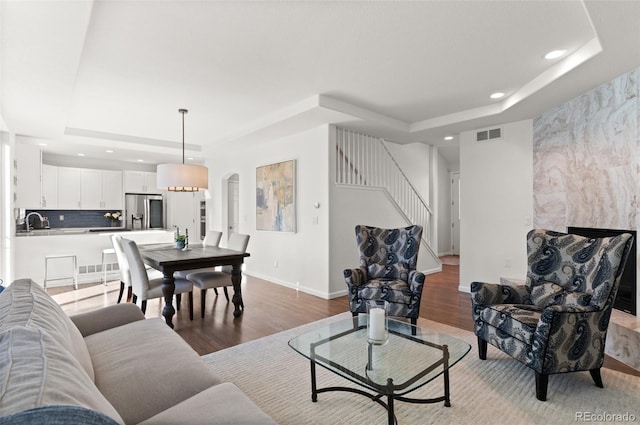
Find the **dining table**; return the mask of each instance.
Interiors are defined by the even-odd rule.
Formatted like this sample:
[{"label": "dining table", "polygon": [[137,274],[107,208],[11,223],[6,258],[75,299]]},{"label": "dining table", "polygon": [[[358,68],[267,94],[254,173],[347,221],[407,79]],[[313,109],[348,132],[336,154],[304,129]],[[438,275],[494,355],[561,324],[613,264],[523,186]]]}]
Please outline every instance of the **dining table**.
[{"label": "dining table", "polygon": [[184,249],[178,249],[175,244],[149,244],[140,246],[140,254],[145,264],[163,273],[162,291],[165,303],[162,313],[167,325],[173,328],[173,318],[175,311],[173,304],[173,298],[175,287],[174,272],[182,270],[188,270],[231,265],[231,280],[233,284],[234,293],[232,299],[234,306],[233,316],[239,318],[244,308],[241,289],[241,269],[245,258],[250,256],[248,252],[237,251],[229,249],[198,244],[189,245]]}]

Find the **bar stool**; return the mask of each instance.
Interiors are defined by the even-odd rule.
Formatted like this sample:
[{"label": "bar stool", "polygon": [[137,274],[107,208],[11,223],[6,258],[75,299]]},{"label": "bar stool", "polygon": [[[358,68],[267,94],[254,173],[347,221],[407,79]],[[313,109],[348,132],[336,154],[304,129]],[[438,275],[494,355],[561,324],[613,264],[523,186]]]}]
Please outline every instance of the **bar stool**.
[{"label": "bar stool", "polygon": [[115,255],[115,250],[112,248],[102,249],[102,282],[105,286],[107,284],[106,273],[106,258],[110,255]]},{"label": "bar stool", "polygon": [[[62,280],[72,278],[73,280],[74,289],[78,290],[78,271],[77,258],[75,254],[60,254],[56,255],[45,255],[45,275],[43,287],[46,291],[47,286],[47,282]],[[50,260],[68,259],[69,257],[72,261],[73,268],[71,276],[67,276],[54,278],[48,278],[48,264]]]}]

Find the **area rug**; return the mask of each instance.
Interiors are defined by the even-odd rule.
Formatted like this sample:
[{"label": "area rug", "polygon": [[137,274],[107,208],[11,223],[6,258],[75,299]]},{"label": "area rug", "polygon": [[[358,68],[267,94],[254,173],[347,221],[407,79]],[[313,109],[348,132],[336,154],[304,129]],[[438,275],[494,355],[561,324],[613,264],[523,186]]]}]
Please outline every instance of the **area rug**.
[{"label": "area rug", "polygon": [[[588,372],[553,375],[549,377],[548,400],[543,402],[536,400],[534,372],[489,345],[487,361],[478,360],[476,341],[473,333],[425,319],[419,319],[419,326],[454,336],[471,344],[472,350],[450,370],[451,407],[444,407],[443,403],[423,404],[394,403],[398,424],[566,424],[580,422],[610,422],[626,418],[632,422],[640,421],[640,378],[607,369],[601,370],[605,389],[595,387]],[[285,425],[387,424],[385,408],[360,395],[342,392],[320,393],[316,403],[311,402],[310,373],[309,361],[288,346],[289,339],[330,322],[350,317],[348,312],[204,356],[202,357],[223,380],[233,382],[278,423]],[[318,387],[335,386],[358,386],[318,366],[317,371]],[[410,396],[421,398],[442,396],[443,382],[441,377],[414,392]],[[399,362],[412,360],[398,358]]]}]

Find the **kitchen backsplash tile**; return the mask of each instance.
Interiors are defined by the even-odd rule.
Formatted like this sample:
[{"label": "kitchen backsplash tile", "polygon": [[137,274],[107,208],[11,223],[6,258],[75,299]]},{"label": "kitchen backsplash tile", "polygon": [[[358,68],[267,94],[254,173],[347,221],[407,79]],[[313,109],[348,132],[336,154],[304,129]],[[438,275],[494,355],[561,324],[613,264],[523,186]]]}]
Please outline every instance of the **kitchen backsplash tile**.
[{"label": "kitchen backsplash tile", "polygon": [[[107,227],[111,227],[111,221],[103,216],[107,213],[122,212],[121,210],[26,210],[26,214],[33,212],[39,212],[43,217],[48,217],[51,229],[60,228],[86,228]],[[119,221],[118,227],[123,226],[123,222]],[[61,221],[60,217],[65,217]]]}]

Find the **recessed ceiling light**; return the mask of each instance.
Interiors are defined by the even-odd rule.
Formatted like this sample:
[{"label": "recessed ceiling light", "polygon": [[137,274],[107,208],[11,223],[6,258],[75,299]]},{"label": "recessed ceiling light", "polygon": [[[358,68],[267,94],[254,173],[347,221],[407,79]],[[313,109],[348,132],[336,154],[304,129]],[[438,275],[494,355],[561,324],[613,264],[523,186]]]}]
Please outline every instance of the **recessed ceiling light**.
[{"label": "recessed ceiling light", "polygon": [[545,59],[550,60],[556,59],[566,54],[567,50],[563,49],[561,50],[555,50],[551,51],[544,56]]},{"label": "recessed ceiling light", "polygon": [[115,151],[111,150],[107,150],[104,152],[108,153],[112,153]]},{"label": "recessed ceiling light", "polygon": [[137,162],[144,162],[144,160],[142,159],[138,159]]},{"label": "recessed ceiling light", "polygon": [[452,136],[448,136],[444,137],[444,140],[453,140],[454,137]]},{"label": "recessed ceiling light", "polygon": [[505,93],[501,92],[497,92],[490,95],[490,98],[494,99],[498,99],[504,97],[505,95]]},{"label": "recessed ceiling light", "polygon": [[83,157],[86,155],[83,153],[79,153],[76,155]]},{"label": "recessed ceiling light", "polygon": [[193,157],[189,157],[186,159],[190,160],[194,160],[194,158]]},{"label": "recessed ceiling light", "polygon": [[47,146],[47,144],[45,143],[39,143],[39,146]]}]

